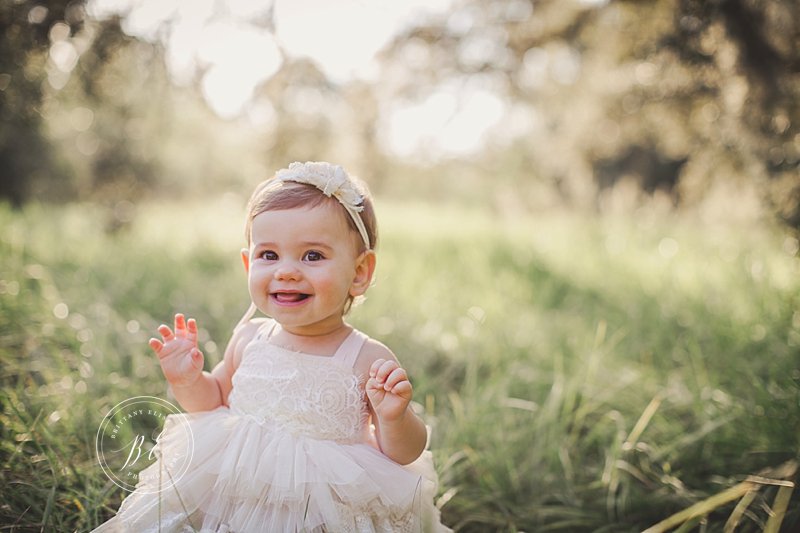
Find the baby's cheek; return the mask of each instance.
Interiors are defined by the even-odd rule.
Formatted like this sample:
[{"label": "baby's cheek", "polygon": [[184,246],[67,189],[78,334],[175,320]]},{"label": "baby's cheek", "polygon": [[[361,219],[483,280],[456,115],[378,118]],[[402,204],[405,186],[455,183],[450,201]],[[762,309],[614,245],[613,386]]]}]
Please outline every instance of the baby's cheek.
[{"label": "baby's cheek", "polygon": [[317,283],[316,286],[317,291],[325,294],[327,298],[330,298],[332,302],[346,299],[349,295],[350,285],[347,280],[341,279],[326,279]]}]

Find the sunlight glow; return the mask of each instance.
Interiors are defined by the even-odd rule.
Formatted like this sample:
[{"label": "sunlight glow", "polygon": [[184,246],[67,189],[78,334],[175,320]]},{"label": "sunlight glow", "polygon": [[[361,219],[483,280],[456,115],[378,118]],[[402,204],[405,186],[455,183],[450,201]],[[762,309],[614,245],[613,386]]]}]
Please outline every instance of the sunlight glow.
[{"label": "sunlight glow", "polygon": [[[200,71],[202,93],[210,106],[220,117],[231,118],[239,116],[249,107],[255,88],[275,74],[281,67],[284,54],[289,57],[309,57],[335,84],[354,80],[377,81],[378,69],[374,59],[377,52],[406,27],[427,14],[444,12],[451,7],[453,0],[410,0],[406,2],[387,0],[338,0],[274,0],[274,35],[266,23],[270,3],[242,0],[181,2],[177,0],[91,0],[88,9],[93,16],[101,18],[117,13],[125,15],[124,31],[141,38],[165,41],[170,72],[176,83],[190,83]],[[500,141],[521,127],[513,119],[513,111],[490,84],[452,82],[445,84],[420,101],[384,102],[382,131],[384,147],[398,155],[424,154],[430,157],[467,154],[494,140]],[[495,57],[491,47],[493,38],[470,42],[460,53],[473,62],[483,62]],[[274,117],[274,111],[262,106],[263,110],[252,109],[251,124],[262,124]]]},{"label": "sunlight glow", "polygon": [[376,53],[413,19],[425,13],[446,11],[453,0],[412,0],[401,2],[390,0],[340,0],[333,2],[326,0],[281,0],[276,2],[275,18],[278,41],[293,55],[309,57],[315,61],[333,81],[342,82],[354,78],[373,80],[377,75],[377,69],[373,61]]},{"label": "sunlight glow", "polygon": [[188,83],[199,67],[209,69],[202,82],[204,97],[220,116],[233,116],[239,113],[249,101],[255,87],[273,75],[280,67],[280,48],[290,56],[311,58],[335,82],[345,82],[353,78],[374,79],[377,75],[374,57],[378,50],[413,19],[425,13],[440,12],[449,8],[453,0],[412,0],[405,2],[386,0],[342,0],[335,2],[323,0],[274,0],[275,37],[258,20],[269,11],[270,2],[250,0],[196,0],[189,2],[174,0],[90,0],[87,9],[92,16],[102,18],[118,14],[125,15],[123,29],[131,35],[151,40],[167,37],[167,59],[173,77],[180,83]]},{"label": "sunlight glow", "polygon": [[238,115],[249,100],[255,87],[262,82],[268,79],[278,71],[282,63],[280,51],[270,34],[247,26],[229,23],[215,23],[205,27],[205,38],[196,51],[199,63],[211,65],[201,81],[204,96],[211,106],[220,116],[229,118]]},{"label": "sunlight glow", "polygon": [[491,129],[499,124],[508,111],[508,105],[492,91],[487,88],[477,87],[473,88],[452,84],[441,87],[422,101],[417,103],[407,103],[396,106],[389,110],[387,123],[384,127],[385,134],[384,143],[389,150],[400,156],[411,156],[415,154],[431,157],[442,155],[459,155],[474,151],[484,145]]}]

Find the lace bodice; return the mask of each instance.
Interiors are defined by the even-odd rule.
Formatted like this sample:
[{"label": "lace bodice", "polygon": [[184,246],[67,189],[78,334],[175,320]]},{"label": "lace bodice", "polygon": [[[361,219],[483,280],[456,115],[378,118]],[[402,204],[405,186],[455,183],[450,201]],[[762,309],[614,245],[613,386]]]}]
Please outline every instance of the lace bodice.
[{"label": "lace bodice", "polygon": [[367,439],[368,431],[367,427],[368,413],[362,381],[353,371],[353,364],[365,340],[363,334],[354,330],[333,356],[320,356],[296,352],[269,343],[269,335],[261,335],[252,341],[245,350],[241,362],[232,379],[233,388],[228,398],[232,413],[250,417],[259,424],[265,424],[293,434],[345,443],[363,442]]}]

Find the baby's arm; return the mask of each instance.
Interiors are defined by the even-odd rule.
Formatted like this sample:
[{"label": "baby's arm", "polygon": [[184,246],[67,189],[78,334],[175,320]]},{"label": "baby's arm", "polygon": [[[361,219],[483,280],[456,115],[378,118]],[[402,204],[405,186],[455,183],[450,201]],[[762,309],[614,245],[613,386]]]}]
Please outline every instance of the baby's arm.
[{"label": "baby's arm", "polygon": [[183,314],[175,314],[174,332],[166,325],[160,326],[158,330],[163,340],[150,339],[149,344],[157,355],[163,372],[179,404],[188,412],[212,410],[226,403],[231,387],[231,377],[241,357],[241,352],[246,344],[244,337],[248,334],[252,337],[254,329],[250,324],[235,330],[226,350],[224,358],[210,373],[203,371],[204,358],[197,346],[197,326],[194,319],[185,320]]},{"label": "baby's arm", "polygon": [[381,344],[371,342],[366,346],[372,354],[368,380],[365,387],[373,415],[377,442],[382,452],[391,459],[400,464],[408,464],[418,458],[424,449],[427,441],[427,430],[423,422],[413,411],[410,406],[413,390],[407,374],[390,351]]}]

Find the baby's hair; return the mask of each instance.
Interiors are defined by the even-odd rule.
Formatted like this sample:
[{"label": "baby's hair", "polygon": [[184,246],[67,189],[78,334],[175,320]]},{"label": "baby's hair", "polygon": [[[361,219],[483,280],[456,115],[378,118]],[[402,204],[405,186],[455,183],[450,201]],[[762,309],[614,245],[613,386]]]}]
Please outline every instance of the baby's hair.
[{"label": "baby's hair", "polygon": [[[365,245],[353,220],[344,208],[335,197],[328,197],[318,188],[309,184],[277,180],[270,178],[259,184],[254,191],[248,203],[245,233],[247,244],[251,244],[252,220],[262,212],[291,209],[302,207],[315,207],[326,203],[335,204],[351,230],[355,235],[359,244],[359,251],[365,251]],[[365,184],[352,180],[356,183],[363,200],[361,205],[363,208],[359,215],[366,229],[371,249],[375,249],[377,244],[377,223],[372,200]]]}]

